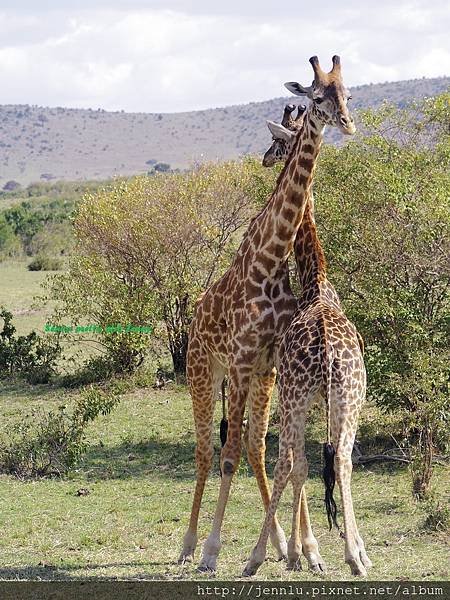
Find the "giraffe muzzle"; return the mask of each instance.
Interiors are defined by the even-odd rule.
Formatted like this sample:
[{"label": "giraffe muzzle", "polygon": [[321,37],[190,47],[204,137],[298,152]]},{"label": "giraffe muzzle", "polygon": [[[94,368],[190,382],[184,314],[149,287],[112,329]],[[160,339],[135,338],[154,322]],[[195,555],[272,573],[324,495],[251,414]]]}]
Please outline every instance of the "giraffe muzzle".
[{"label": "giraffe muzzle", "polygon": [[354,121],[351,117],[347,117],[343,115],[338,119],[338,124],[339,128],[344,134],[349,135],[353,135],[356,131],[356,129]]}]

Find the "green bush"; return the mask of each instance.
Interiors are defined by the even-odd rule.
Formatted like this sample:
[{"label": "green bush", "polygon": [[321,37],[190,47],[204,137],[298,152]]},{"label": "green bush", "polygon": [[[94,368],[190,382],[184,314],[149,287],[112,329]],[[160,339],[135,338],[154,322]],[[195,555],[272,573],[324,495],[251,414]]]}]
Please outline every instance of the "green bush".
[{"label": "green bush", "polygon": [[437,532],[444,532],[450,530],[450,509],[448,505],[444,504],[440,501],[436,501],[435,499],[430,499],[425,506],[426,514],[423,524],[423,529],[428,531]]},{"label": "green bush", "polygon": [[77,464],[87,449],[86,432],[87,426],[100,415],[109,414],[120,398],[113,392],[105,392],[98,388],[90,387],[82,392],[76,401],[73,410],[69,411],[67,405],[63,404],[56,409],[46,412],[40,410],[34,411],[13,428],[8,443],[0,446],[0,470],[5,473],[14,475],[20,478],[27,478],[64,475]]},{"label": "green bush", "polygon": [[25,336],[15,336],[16,329],[12,322],[12,313],[8,312],[4,307],[0,307],[0,320],[3,320],[3,327],[0,333],[0,379],[15,376],[23,377],[30,383],[34,384],[43,383],[48,383],[56,371],[56,363],[61,354],[61,348],[58,337],[44,339],[33,332]]},{"label": "green bush", "polygon": [[77,211],[74,222],[75,234],[78,242],[77,255],[70,261],[68,273],[53,279],[48,288],[50,298],[58,298],[58,306],[52,322],[69,318],[73,323],[86,320],[104,325],[108,323],[133,323],[137,325],[154,324],[155,335],[101,334],[96,338],[119,370],[132,371],[141,363],[147,352],[163,339],[171,355],[175,373],[179,381],[184,377],[188,332],[195,302],[200,293],[226,270],[241,238],[241,232],[260,207],[262,197],[267,198],[273,186],[274,174],[254,159],[247,160],[202,166],[189,173],[158,174],[151,177],[143,176],[115,183],[115,187],[87,195]]},{"label": "green bush", "polygon": [[95,356],[87,360],[79,369],[72,373],[63,376],[61,382],[64,387],[72,388],[107,380],[114,375],[117,371],[114,364],[109,356]]},{"label": "green bush", "polygon": [[20,255],[21,251],[21,247],[19,241],[15,235],[13,229],[6,219],[3,214],[0,213],[0,261],[15,256]]},{"label": "green bush", "polygon": [[[30,184],[26,189],[7,192],[0,192],[1,199],[16,200],[11,206],[0,210],[0,259],[11,255],[24,254],[29,256],[39,254],[70,254],[73,246],[74,240],[71,228],[71,219],[74,208],[86,191],[92,191],[97,189],[103,184],[99,182],[59,182],[50,183],[38,183]],[[5,253],[5,235],[7,239],[8,245]],[[9,226],[5,231],[4,222]]]},{"label": "green bush", "polygon": [[335,283],[348,314],[365,338],[368,375],[368,393],[383,410],[401,415],[405,435],[413,460],[411,466],[414,495],[421,500],[429,494],[433,467],[433,453],[436,446],[446,452],[449,438],[448,402],[449,366],[448,362],[450,297],[449,288],[450,222],[448,218],[450,178],[450,93],[404,110],[387,105],[376,111],[368,111],[362,115],[364,131],[353,141],[340,148],[325,147],[318,166],[315,187],[318,227],[327,255],[331,280]]},{"label": "green bush", "polygon": [[60,259],[43,255],[37,255],[28,265],[28,270],[33,271],[54,271],[62,269],[62,262]]}]

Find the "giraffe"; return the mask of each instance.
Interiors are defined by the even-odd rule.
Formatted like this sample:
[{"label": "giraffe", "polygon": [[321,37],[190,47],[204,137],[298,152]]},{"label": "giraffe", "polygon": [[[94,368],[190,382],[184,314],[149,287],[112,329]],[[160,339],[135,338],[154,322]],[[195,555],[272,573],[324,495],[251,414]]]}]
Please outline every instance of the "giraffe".
[{"label": "giraffe", "polygon": [[269,167],[273,166],[278,162],[285,162],[292,151],[295,140],[294,132],[298,131],[303,127],[304,115],[307,107],[303,104],[297,106],[297,114],[295,118],[291,115],[296,107],[294,104],[287,104],[284,109],[281,126],[271,121],[267,121],[268,127],[272,134],[273,138],[272,144],[264,154],[262,162],[262,166]]},{"label": "giraffe", "polygon": [[[215,401],[223,378],[228,370],[228,436],[221,452],[221,483],[211,532],[204,544],[199,571],[215,571],[221,545],[220,532],[233,476],[239,463],[241,451],[241,429],[245,407],[248,403],[248,457],[255,474],[265,509],[269,507],[270,493],[264,464],[265,442],[269,417],[270,399],[275,382],[274,349],[281,334],[290,322],[296,306],[296,300],[289,286],[287,263],[305,208],[325,125],[337,126],[344,134],[352,135],[356,128],[347,107],[347,91],[342,81],[339,57],[334,56],[332,71],[324,73],[315,55],[310,60],[314,73],[314,83],[307,89],[293,81],[286,86],[299,94],[308,95],[315,100],[311,109],[306,112],[304,126],[293,151],[277,181],[275,189],[264,208],[250,223],[230,267],[222,277],[208,288],[198,301],[190,330],[187,360],[187,376],[192,399],[197,442],[196,453],[197,477],[189,525],[184,538],[179,564],[192,560],[197,542],[197,527],[202,496],[213,457],[213,417]],[[274,514],[269,527],[269,535],[280,559],[287,555],[287,546],[284,534]]]},{"label": "giraffe", "polygon": [[[335,289],[327,277],[325,258],[315,225],[312,190],[294,245],[295,258],[302,291],[297,310],[292,322],[286,330],[280,344],[277,359],[281,422],[280,426],[279,457],[275,470],[273,493],[260,536],[244,571],[245,576],[254,575],[265,558],[267,530],[282,493],[290,479],[294,493],[291,535],[288,546],[288,568],[301,569],[300,556],[302,548],[299,532],[304,517],[301,508],[308,468],[305,452],[305,424],[308,407],[317,397],[325,399],[327,418],[327,441],[323,449],[325,466],[323,475],[326,488],[325,501],[330,528],[333,523],[337,526],[336,507],[333,497],[335,466],[343,505],[345,537],[345,559],[354,575],[365,576],[371,564],[356,525],[350,487],[352,467],[351,456],[360,408],[365,398],[366,378],[363,357],[364,348],[362,339],[356,328],[345,316]],[[281,125],[268,124],[274,140],[264,156],[263,164],[269,166],[288,159],[303,121],[290,117],[294,107],[287,104]]]}]

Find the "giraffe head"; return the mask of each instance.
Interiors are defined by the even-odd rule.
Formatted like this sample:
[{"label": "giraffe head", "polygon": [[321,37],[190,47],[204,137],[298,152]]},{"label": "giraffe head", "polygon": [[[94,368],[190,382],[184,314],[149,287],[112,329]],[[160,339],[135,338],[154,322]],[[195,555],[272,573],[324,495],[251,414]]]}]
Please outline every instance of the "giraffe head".
[{"label": "giraffe head", "polygon": [[303,124],[306,105],[299,105],[297,114],[295,118],[292,117],[292,114],[295,109],[295,105],[289,104],[285,106],[281,125],[271,121],[266,121],[273,137],[273,141],[270,147],[265,153],[263,158],[262,165],[268,167],[272,166],[277,162],[285,162],[293,147],[295,139],[296,132],[300,130]]},{"label": "giraffe head", "polygon": [[323,71],[316,56],[310,57],[310,62],[314,71],[314,79],[310,87],[305,87],[296,82],[288,82],[284,85],[294,94],[307,97],[312,100],[312,112],[320,122],[326,125],[330,125],[338,127],[345,134],[350,135],[355,133],[355,124],[347,106],[347,101],[352,97],[349,91],[344,85],[341,74],[341,70],[340,57],[335,55],[332,59],[333,66],[331,70],[327,73]]}]

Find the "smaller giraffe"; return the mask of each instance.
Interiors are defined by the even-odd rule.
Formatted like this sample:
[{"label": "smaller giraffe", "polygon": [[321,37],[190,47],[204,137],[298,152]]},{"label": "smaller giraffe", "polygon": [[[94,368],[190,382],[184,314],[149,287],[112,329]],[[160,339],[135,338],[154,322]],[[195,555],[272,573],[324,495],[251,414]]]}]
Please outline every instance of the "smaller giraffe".
[{"label": "smaller giraffe", "polygon": [[[355,327],[343,313],[337,293],[327,278],[324,255],[317,233],[314,219],[313,200],[311,193],[295,243],[295,254],[302,291],[297,311],[281,342],[278,354],[280,409],[281,418],[279,448],[279,457],[275,470],[273,493],[260,536],[244,571],[244,576],[254,575],[265,558],[268,529],[287,481],[291,480],[294,490],[292,532],[288,547],[288,566],[292,569],[300,568],[301,545],[299,532],[301,509],[301,503],[305,502],[304,489],[308,468],[305,452],[305,422],[309,406],[318,396],[324,398],[327,411],[327,442],[324,446],[326,496],[325,500],[330,527],[337,524],[333,494],[335,467],[343,505],[345,537],[345,560],[350,566],[353,575],[366,575],[366,567],[372,566],[355,522],[350,486],[352,467],[351,456],[356,430],[359,410],[365,397],[366,382],[362,340]],[[263,164],[269,165],[286,159],[294,146],[297,134],[302,124],[291,118],[292,107],[287,105],[281,125],[267,123],[274,138],[273,143],[264,156]]]},{"label": "smaller giraffe", "polygon": [[268,167],[274,166],[278,162],[285,162],[292,151],[296,137],[294,133],[302,128],[306,106],[302,104],[297,107],[297,115],[293,119],[292,114],[296,107],[294,104],[288,104],[285,106],[280,128],[278,124],[267,120],[267,124],[272,134],[272,144],[264,154],[262,162],[263,166]]}]

